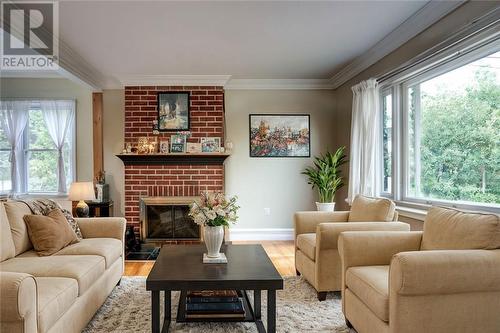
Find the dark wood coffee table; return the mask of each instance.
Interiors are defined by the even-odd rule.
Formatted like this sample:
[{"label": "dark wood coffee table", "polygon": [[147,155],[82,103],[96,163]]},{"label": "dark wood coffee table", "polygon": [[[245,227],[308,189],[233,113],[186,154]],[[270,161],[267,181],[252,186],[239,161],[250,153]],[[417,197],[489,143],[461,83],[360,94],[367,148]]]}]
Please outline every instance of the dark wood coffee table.
[{"label": "dark wood coffee table", "polygon": [[[171,320],[171,291],[181,291],[177,317],[176,322],[238,321],[255,322],[257,328],[260,333],[266,332],[261,317],[261,290],[267,290],[267,333],[274,333],[276,329],[276,290],[283,289],[283,279],[277,271],[261,245],[224,245],[221,251],[225,253],[228,259],[228,264],[202,264],[202,255],[207,249],[202,245],[166,245],[162,247],[159,255],[146,281],[146,290],[151,291],[152,299],[152,333],[163,332],[168,332]],[[246,316],[243,320],[232,318],[189,319],[185,317],[185,295],[188,290],[225,290],[234,289],[242,291]],[[162,328],[160,320],[160,291],[164,291],[164,298],[165,310]],[[248,289],[254,291],[253,308],[247,294]]]}]

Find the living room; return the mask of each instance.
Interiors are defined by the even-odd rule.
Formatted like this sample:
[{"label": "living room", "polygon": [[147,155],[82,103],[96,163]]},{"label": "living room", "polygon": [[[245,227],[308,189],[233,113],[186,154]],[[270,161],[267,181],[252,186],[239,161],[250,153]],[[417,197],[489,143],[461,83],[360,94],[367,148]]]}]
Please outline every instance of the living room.
[{"label": "living room", "polygon": [[500,332],[500,187],[500,1],[8,1],[2,3],[2,52],[0,88],[0,216],[1,220],[0,305],[0,332]]}]

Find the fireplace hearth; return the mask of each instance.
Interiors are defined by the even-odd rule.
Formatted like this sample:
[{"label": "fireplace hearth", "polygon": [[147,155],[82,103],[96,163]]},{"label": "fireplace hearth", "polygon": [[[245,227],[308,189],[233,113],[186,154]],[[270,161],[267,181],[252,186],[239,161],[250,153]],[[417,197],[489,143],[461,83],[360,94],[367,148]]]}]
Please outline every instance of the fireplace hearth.
[{"label": "fireplace hearth", "polygon": [[177,241],[181,240],[194,241],[201,241],[201,228],[188,216],[189,210],[189,206],[197,197],[145,197],[140,199],[141,231],[141,241],[146,242]]}]

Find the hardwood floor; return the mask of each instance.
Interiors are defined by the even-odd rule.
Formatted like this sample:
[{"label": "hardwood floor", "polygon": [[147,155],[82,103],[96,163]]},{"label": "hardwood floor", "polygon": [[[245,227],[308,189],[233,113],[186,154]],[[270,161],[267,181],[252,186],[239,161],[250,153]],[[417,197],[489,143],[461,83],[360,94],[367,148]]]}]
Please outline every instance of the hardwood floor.
[{"label": "hardwood floor", "polygon": [[[278,271],[283,276],[295,276],[294,253],[294,245],[293,241],[236,241],[232,244],[254,244],[258,243],[262,245]],[[125,269],[124,276],[147,276],[154,265],[154,261],[125,261]]]}]

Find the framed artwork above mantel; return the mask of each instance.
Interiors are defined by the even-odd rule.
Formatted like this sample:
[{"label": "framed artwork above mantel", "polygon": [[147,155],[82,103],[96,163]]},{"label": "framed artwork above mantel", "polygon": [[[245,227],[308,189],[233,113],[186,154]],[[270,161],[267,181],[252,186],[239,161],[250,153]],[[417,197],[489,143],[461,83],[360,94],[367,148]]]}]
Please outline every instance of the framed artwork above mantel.
[{"label": "framed artwork above mantel", "polygon": [[158,131],[166,131],[164,132],[173,131],[175,132],[180,131],[188,131],[190,128],[190,117],[189,113],[190,99],[190,93],[183,91],[175,92],[177,91],[170,91],[168,92],[159,92],[157,96],[158,122]]},{"label": "framed artwork above mantel", "polygon": [[249,114],[249,141],[250,157],[310,157],[310,114]]}]

